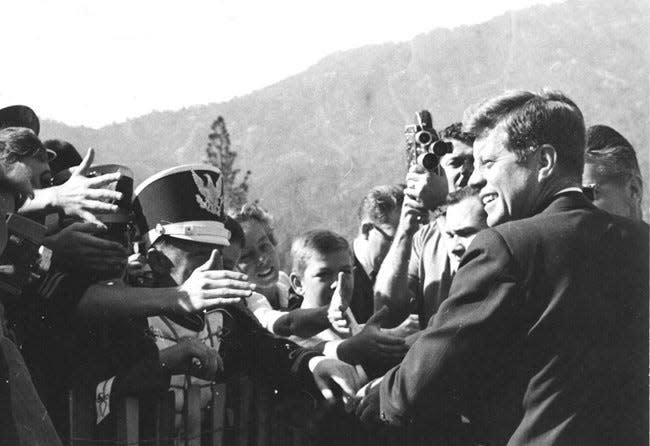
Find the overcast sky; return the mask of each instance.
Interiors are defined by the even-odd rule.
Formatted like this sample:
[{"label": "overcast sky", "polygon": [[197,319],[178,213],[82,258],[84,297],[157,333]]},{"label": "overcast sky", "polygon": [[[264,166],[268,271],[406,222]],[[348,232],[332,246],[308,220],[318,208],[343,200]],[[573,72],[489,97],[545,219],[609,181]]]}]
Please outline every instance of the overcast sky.
[{"label": "overcast sky", "polygon": [[409,40],[416,35],[437,28],[479,23],[506,11],[559,0],[425,0],[375,1],[358,0],[299,1],[215,0],[22,0],[3,2],[0,34],[3,44],[3,65],[0,71],[0,106],[21,103],[30,105],[41,118],[55,119],[69,124],[96,127],[138,116],[154,110],[172,110],[192,105],[223,101],[246,94],[300,72],[330,53],[375,43]]}]

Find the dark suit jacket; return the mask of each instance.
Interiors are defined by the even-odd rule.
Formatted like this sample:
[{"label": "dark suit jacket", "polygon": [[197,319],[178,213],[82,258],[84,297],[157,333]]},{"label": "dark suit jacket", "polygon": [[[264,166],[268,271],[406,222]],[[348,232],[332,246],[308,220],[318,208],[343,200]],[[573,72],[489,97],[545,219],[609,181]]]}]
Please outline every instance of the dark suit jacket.
[{"label": "dark suit jacket", "polygon": [[648,444],[648,225],[612,216],[596,209],[580,193],[566,193],[555,198],[549,206],[534,217],[504,224],[480,233],[469,248],[453,281],[449,297],[430,322],[422,337],[414,344],[401,364],[385,375],[380,387],[380,416],[392,425],[411,424],[435,430],[435,422],[456,411],[469,417],[478,441],[496,445],[617,445]]}]

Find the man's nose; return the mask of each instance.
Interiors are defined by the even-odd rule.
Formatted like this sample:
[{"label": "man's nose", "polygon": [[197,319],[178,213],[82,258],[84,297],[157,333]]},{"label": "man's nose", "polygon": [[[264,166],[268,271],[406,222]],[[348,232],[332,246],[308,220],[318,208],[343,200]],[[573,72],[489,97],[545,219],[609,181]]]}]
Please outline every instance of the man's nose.
[{"label": "man's nose", "polygon": [[452,253],[458,257],[462,257],[465,251],[465,247],[462,243],[458,242],[456,242],[456,243],[453,249],[452,248]]},{"label": "man's nose", "polygon": [[474,169],[474,170],[470,176],[468,183],[472,188],[481,190],[480,189],[486,184],[486,182],[482,175],[480,174],[478,169]]}]

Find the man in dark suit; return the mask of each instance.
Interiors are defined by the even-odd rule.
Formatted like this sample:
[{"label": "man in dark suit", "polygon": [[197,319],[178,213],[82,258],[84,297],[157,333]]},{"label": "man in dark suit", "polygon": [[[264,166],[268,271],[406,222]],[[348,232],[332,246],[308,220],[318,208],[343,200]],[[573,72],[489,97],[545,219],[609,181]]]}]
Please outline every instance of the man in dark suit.
[{"label": "man in dark suit", "polygon": [[463,257],[448,298],[401,363],[381,379],[368,385],[357,411],[362,420],[379,419],[393,426],[409,425],[402,443],[417,443],[434,438],[452,444],[460,439],[451,428],[461,413],[470,421],[475,443],[495,445],[625,445],[648,444],[648,226],[608,214],[595,208],[579,190],[582,171],[585,136],[583,117],[577,106],[560,92],[545,91],[538,93],[522,91],[505,93],[480,105],[464,125],[477,136],[474,146],[475,168],[469,184],[479,189],[490,228],[478,234]]}]

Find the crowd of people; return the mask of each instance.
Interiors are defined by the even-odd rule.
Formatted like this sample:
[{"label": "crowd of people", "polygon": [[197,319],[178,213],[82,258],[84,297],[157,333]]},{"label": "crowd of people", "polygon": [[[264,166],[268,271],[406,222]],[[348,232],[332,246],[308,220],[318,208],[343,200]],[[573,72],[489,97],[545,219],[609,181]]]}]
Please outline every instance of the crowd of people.
[{"label": "crowd of people", "polygon": [[250,376],[271,386],[287,398],[311,401],[285,410],[300,410],[309,444],[382,444],[501,445],[633,445],[648,444],[648,374],[649,232],[642,213],[643,182],[633,145],[614,129],[601,124],[586,129],[580,108],[561,91],[509,91],[474,105],[464,119],[437,132],[450,149],[439,160],[440,170],[413,163],[401,184],[378,185],[359,198],[358,235],[349,242],[325,221],[292,238],[290,270],[281,270],[272,215],[256,202],[226,210],[222,172],[207,163],[176,166],[149,177],[135,188],[129,166],[93,164],[93,149],[83,157],[69,141],[40,141],[38,116],[26,105],[0,109],[0,204],[7,218],[0,278],[0,438],[3,445],[56,445],[70,438],[68,392],[88,388],[95,394],[96,430],[112,430],[116,402],[123,397],[174,393],[176,437],[183,438],[188,386],[200,385],[201,408],[208,409],[218,383],[235,376]]}]

